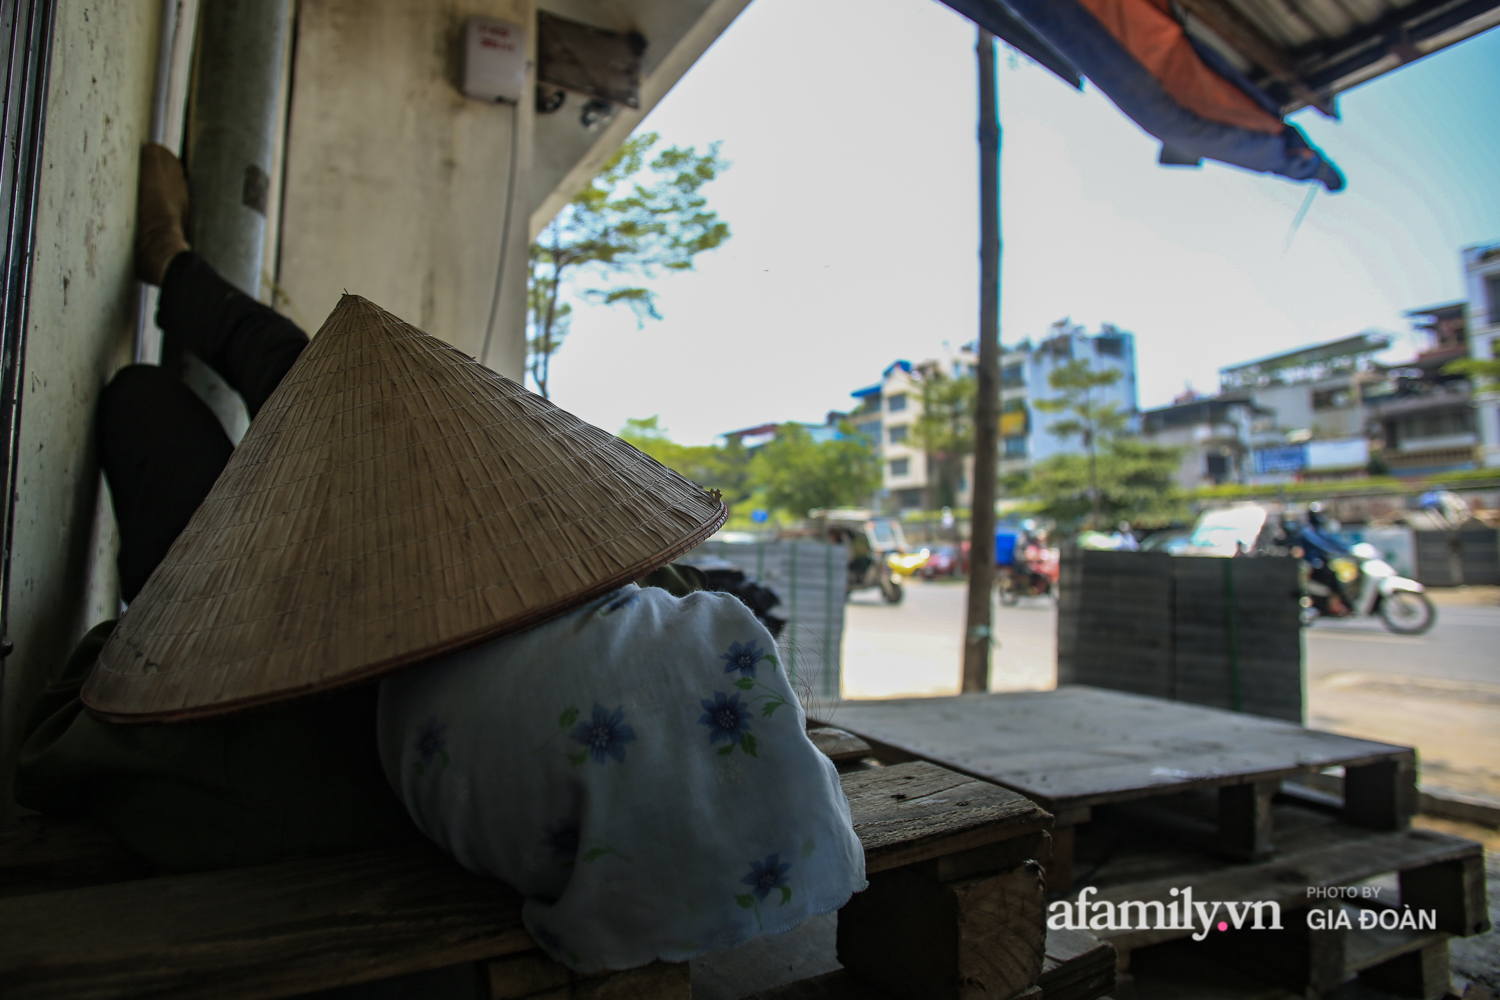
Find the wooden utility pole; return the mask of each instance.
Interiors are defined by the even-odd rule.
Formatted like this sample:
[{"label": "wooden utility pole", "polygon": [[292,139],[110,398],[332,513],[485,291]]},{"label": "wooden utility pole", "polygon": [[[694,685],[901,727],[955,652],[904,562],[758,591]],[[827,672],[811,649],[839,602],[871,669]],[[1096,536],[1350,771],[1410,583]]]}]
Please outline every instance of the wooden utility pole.
[{"label": "wooden utility pole", "polygon": [[976,388],[968,598],[962,686],[963,691],[984,691],[989,689],[992,639],[992,598],[995,569],[994,550],[999,424],[1000,365],[999,360],[999,302],[1001,249],[999,190],[999,159],[1001,131],[998,119],[994,35],[981,28],[978,33],[980,196],[980,315]]}]

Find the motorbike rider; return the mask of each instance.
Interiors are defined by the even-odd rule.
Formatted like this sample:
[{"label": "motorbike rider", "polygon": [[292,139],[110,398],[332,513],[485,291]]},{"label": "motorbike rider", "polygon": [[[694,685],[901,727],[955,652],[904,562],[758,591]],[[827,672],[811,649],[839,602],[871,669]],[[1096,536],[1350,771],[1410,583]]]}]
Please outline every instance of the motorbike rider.
[{"label": "motorbike rider", "polygon": [[1302,550],[1302,557],[1308,564],[1311,578],[1331,590],[1329,613],[1335,616],[1349,614],[1352,605],[1349,597],[1331,564],[1334,558],[1348,554],[1348,549],[1337,537],[1327,522],[1322,503],[1314,502],[1309,507],[1305,524],[1295,534],[1296,546]]},{"label": "motorbike rider", "polygon": [[1018,545],[1020,553],[1015,566],[1018,584],[1025,593],[1036,594],[1045,594],[1050,584],[1050,579],[1043,567],[1049,559],[1046,528],[1032,529],[1029,525]]}]

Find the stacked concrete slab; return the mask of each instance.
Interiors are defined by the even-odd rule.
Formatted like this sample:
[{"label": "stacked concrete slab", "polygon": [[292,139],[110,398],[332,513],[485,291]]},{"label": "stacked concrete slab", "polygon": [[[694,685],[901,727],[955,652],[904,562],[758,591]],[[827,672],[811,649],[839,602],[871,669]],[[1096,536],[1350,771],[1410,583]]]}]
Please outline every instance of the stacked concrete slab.
[{"label": "stacked concrete slab", "polygon": [[1058,624],[1058,684],[1083,684],[1300,722],[1303,714],[1302,665],[1297,561],[1286,556],[1237,559],[1173,557],[1158,553],[1107,552],[1067,548],[1062,555]]}]

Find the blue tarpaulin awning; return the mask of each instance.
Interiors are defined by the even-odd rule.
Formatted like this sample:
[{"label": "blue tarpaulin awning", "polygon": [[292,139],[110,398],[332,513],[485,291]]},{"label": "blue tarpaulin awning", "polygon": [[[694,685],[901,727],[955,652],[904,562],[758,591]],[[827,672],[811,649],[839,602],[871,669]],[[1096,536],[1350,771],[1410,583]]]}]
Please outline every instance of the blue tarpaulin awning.
[{"label": "blue tarpaulin awning", "polygon": [[1283,116],[1310,104],[1331,115],[1339,92],[1500,23],[1500,0],[1395,0],[1364,9],[1336,0],[1042,0],[942,0],[948,5],[1073,85],[1086,76],[1129,117],[1162,142],[1162,164],[1197,164],[1203,157],[1299,180],[1318,180],[1334,191],[1344,186],[1340,172]]}]

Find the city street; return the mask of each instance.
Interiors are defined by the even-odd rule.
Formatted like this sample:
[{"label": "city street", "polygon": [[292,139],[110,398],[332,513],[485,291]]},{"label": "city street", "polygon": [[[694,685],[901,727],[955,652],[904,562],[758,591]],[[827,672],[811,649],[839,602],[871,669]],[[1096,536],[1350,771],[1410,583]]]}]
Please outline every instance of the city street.
[{"label": "city street", "polygon": [[[1465,591],[1433,591],[1439,609],[1437,626],[1425,636],[1396,636],[1374,621],[1319,623],[1305,633],[1308,725],[1336,732],[1419,747],[1424,787],[1500,800],[1500,588],[1473,588]],[[910,582],[902,605],[886,606],[874,594],[858,596],[848,604],[844,642],[843,689],[845,698],[882,698],[955,694],[958,690],[966,589],[962,582]],[[1016,608],[997,608],[993,690],[1047,689],[1055,686],[1055,607],[1049,599],[1026,599]]]}]

